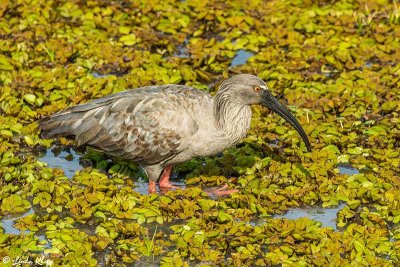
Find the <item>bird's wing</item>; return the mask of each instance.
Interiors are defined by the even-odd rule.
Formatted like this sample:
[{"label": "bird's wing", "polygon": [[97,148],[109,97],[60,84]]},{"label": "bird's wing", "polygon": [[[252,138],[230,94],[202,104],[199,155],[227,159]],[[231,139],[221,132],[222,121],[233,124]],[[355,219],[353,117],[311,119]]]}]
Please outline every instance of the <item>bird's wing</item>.
[{"label": "bird's wing", "polygon": [[147,164],[156,164],[174,156],[180,152],[185,138],[191,136],[197,131],[198,127],[191,114],[191,107],[199,102],[209,100],[208,94],[189,87],[173,85],[169,86],[151,87],[122,92],[81,105],[76,106],[55,114],[41,121],[40,125],[44,137],[50,137],[58,135],[74,135],[78,145],[89,144],[97,147],[115,156]]}]

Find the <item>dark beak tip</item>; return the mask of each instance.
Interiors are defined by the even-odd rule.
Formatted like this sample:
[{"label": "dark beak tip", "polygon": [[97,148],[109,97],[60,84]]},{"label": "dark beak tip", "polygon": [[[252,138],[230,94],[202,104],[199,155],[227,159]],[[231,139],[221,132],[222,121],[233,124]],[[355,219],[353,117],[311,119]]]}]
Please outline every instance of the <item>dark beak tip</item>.
[{"label": "dark beak tip", "polygon": [[284,106],[274,97],[270,95],[265,95],[263,105],[270,109],[277,114],[282,117],[294,127],[295,129],[300,135],[306,146],[308,152],[311,152],[311,145],[306,134],[304,130],[295,117],[291,114],[289,110]]},{"label": "dark beak tip", "polygon": [[301,136],[306,147],[307,151],[308,152],[312,152],[311,143],[309,141],[309,139],[308,139],[306,134],[304,132],[304,136]]}]

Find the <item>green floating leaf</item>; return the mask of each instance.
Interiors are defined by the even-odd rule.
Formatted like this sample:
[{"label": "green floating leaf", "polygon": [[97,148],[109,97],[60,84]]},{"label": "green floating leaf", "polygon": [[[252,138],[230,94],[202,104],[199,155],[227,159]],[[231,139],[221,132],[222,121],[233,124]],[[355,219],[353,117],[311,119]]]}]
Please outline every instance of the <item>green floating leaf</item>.
[{"label": "green floating leaf", "polygon": [[385,136],[387,135],[387,131],[383,128],[379,126],[373,126],[364,131],[365,134],[371,136]]},{"label": "green floating leaf", "polygon": [[36,95],[32,94],[25,94],[23,97],[25,101],[31,104],[34,104],[37,98]]},{"label": "green floating leaf", "polygon": [[131,46],[135,44],[136,44],[137,40],[136,36],[133,34],[130,34],[122,36],[119,40],[121,42],[125,45],[127,46]]},{"label": "green floating leaf", "polygon": [[233,220],[232,216],[222,211],[221,210],[218,214],[217,220],[219,221],[217,222],[224,223],[225,223]]},{"label": "green floating leaf", "polygon": [[355,248],[357,252],[364,252],[365,247],[364,243],[360,240],[355,240],[353,243]]}]

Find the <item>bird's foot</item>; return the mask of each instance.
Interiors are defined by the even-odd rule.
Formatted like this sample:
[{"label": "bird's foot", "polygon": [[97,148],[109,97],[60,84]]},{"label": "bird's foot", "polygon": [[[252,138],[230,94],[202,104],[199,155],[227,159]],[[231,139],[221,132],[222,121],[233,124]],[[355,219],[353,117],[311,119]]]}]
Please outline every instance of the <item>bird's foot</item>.
[{"label": "bird's foot", "polygon": [[160,191],[164,193],[170,190],[173,190],[180,189],[180,187],[173,185],[170,181],[170,176],[172,171],[172,167],[173,166],[169,165],[164,168],[164,169],[159,180],[159,185]]},{"label": "bird's foot", "polygon": [[226,183],[225,185],[219,188],[207,190],[206,193],[207,193],[212,196],[218,196],[216,197],[228,195],[235,193],[240,191],[236,189],[232,189],[226,190],[228,189],[228,185]]},{"label": "bird's foot", "polygon": [[160,181],[159,183],[160,191],[165,191],[172,190],[181,189],[181,187],[173,185],[171,182],[167,181]]},{"label": "bird's foot", "polygon": [[[159,183],[159,188],[161,193],[165,193],[170,190],[182,189],[181,188],[181,187],[173,185],[173,184],[168,181],[164,181]],[[156,194],[157,192],[156,182],[152,181],[149,181],[148,193],[151,194]]]}]

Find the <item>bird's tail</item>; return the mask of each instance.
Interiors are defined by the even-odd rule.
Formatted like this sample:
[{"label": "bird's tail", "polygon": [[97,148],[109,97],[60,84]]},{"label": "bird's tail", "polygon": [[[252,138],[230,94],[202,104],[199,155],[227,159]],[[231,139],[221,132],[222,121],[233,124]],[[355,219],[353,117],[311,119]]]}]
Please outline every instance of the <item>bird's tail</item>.
[{"label": "bird's tail", "polygon": [[39,125],[39,129],[41,130],[40,137],[43,138],[50,138],[62,136],[71,136],[76,134],[73,125],[78,123],[82,116],[81,113],[72,112],[68,109],[44,118],[38,121]]},{"label": "bird's tail", "polygon": [[54,114],[39,121],[39,129],[41,129],[40,138],[51,138],[63,136],[68,137],[74,136],[78,146],[85,144],[94,138],[101,129],[99,122],[95,115],[98,113],[103,117],[107,116],[108,109],[103,107],[107,106],[108,99],[99,99],[91,102],[68,108],[67,109]]},{"label": "bird's tail", "polygon": [[102,130],[99,119],[96,116],[100,118],[107,118],[110,112],[109,105],[113,103],[117,99],[123,97],[133,91],[125,91],[128,93],[121,93],[108,96],[75,106],[66,109],[43,119],[39,121],[39,128],[41,131],[40,137],[45,138],[50,138],[62,136],[74,136],[78,146],[88,143],[91,140]]}]

